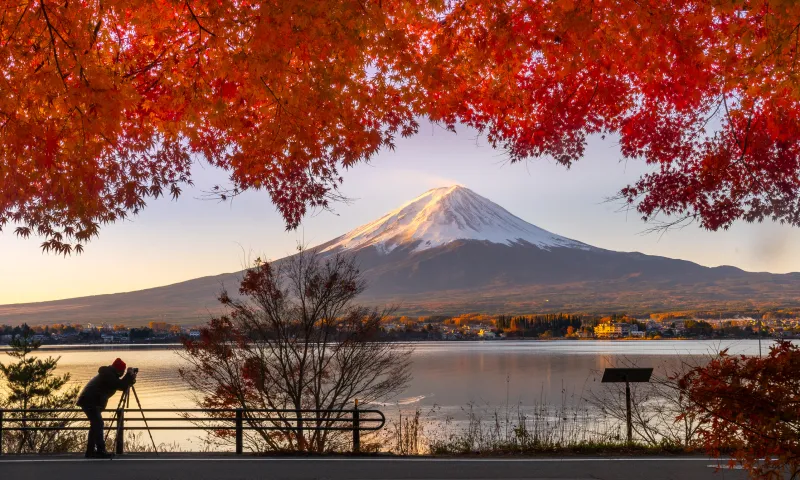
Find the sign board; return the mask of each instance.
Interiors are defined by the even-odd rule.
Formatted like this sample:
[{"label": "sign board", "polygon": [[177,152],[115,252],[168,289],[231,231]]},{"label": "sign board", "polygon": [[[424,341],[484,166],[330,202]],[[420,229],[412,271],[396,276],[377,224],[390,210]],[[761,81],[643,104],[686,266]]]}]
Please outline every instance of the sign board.
[{"label": "sign board", "polygon": [[602,383],[635,382],[648,382],[652,374],[653,368],[606,368],[602,379]]}]

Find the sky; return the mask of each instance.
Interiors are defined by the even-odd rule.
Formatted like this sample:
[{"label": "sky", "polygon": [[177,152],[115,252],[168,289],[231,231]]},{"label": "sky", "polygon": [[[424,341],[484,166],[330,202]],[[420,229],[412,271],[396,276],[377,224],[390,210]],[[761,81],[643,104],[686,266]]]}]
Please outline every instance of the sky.
[{"label": "sky", "polygon": [[646,232],[652,225],[645,224],[636,212],[621,210],[621,204],[606,200],[647,170],[642,161],[623,161],[614,138],[590,137],[584,158],[569,170],[550,159],[533,159],[525,163],[509,164],[505,156],[471,131],[462,128],[456,135],[433,125],[424,125],[416,136],[397,140],[395,151],[382,151],[375,157],[344,172],[341,192],[351,201],[333,205],[333,211],[318,211],[307,217],[299,229],[289,232],[265,192],[248,192],[227,203],[202,199],[203,193],[228,178],[224,172],[198,162],[193,171],[195,187],[186,189],[179,200],[163,199],[151,202],[141,214],[130,220],[103,227],[98,238],[89,243],[82,255],[65,257],[40,251],[41,238],[18,239],[11,228],[0,234],[0,304],[24,303],[129,291],[171,284],[198,277],[240,270],[257,257],[275,260],[293,252],[298,242],[312,247],[374,220],[431,188],[460,184],[492,200],[519,217],[549,231],[602,248],[678,258],[708,266],[731,265],[747,270],[780,273],[800,271],[800,229],[768,222],[760,224],[737,223],[729,231],[708,232],[695,225],[661,234]]}]

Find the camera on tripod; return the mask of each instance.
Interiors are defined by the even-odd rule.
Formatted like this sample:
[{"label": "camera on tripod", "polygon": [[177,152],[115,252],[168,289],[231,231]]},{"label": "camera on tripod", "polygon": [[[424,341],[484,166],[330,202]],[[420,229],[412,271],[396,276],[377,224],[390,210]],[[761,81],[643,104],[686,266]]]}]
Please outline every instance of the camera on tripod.
[{"label": "camera on tripod", "polygon": [[[158,448],[155,442],[146,419],[144,411],[133,383],[135,383],[135,377],[133,380],[122,392],[121,398],[111,422],[117,420],[119,412],[130,407],[130,395],[132,392],[146,429],[150,437],[154,452],[158,453]],[[139,367],[128,367],[128,373],[134,377],[139,373]],[[106,439],[108,438],[108,434],[109,430],[106,435]]]}]

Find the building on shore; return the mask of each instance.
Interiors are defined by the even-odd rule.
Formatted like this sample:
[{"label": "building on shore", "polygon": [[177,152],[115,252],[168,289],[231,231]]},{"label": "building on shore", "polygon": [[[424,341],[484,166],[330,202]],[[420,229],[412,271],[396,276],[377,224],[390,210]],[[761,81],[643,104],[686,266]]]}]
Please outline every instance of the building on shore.
[{"label": "building on shore", "polygon": [[478,333],[478,337],[485,339],[492,339],[496,338],[496,334],[492,331],[487,329],[480,329]]},{"label": "building on shore", "polygon": [[627,323],[602,323],[593,328],[596,338],[624,338],[634,336],[639,336],[638,325]]}]

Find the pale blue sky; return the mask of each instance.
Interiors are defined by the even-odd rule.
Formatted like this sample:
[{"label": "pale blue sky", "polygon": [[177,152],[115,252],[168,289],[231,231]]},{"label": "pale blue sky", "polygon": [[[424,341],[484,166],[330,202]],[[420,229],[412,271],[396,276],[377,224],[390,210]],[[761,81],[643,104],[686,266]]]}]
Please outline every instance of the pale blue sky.
[{"label": "pale blue sky", "polygon": [[103,228],[100,237],[89,244],[84,255],[65,258],[40,252],[41,239],[20,240],[7,231],[0,235],[0,304],[30,302],[142,289],[240,269],[248,259],[260,255],[274,260],[292,252],[299,240],[311,246],[333,238],[374,219],[431,188],[459,183],[499,204],[516,215],[547,230],[603,248],[681,258],[709,266],[728,264],[752,271],[788,272],[800,270],[800,229],[769,223],[750,225],[741,222],[728,231],[706,232],[694,225],[662,235],[641,233],[648,228],[635,212],[619,212],[620,205],[603,202],[645,170],[643,162],[620,163],[619,149],[613,139],[591,138],[584,159],[568,170],[545,158],[511,166],[499,152],[467,130],[455,135],[427,124],[416,137],[398,140],[395,152],[383,151],[368,164],[361,164],[344,173],[342,193],[354,200],[351,204],[334,204],[335,213],[321,212],[307,218],[299,230],[285,233],[284,224],[265,193],[251,192],[235,199],[233,203],[218,203],[198,199],[204,191],[227,177],[223,172],[200,164],[194,169],[195,189],[187,189],[179,201],[161,200],[152,203],[137,218]]}]

